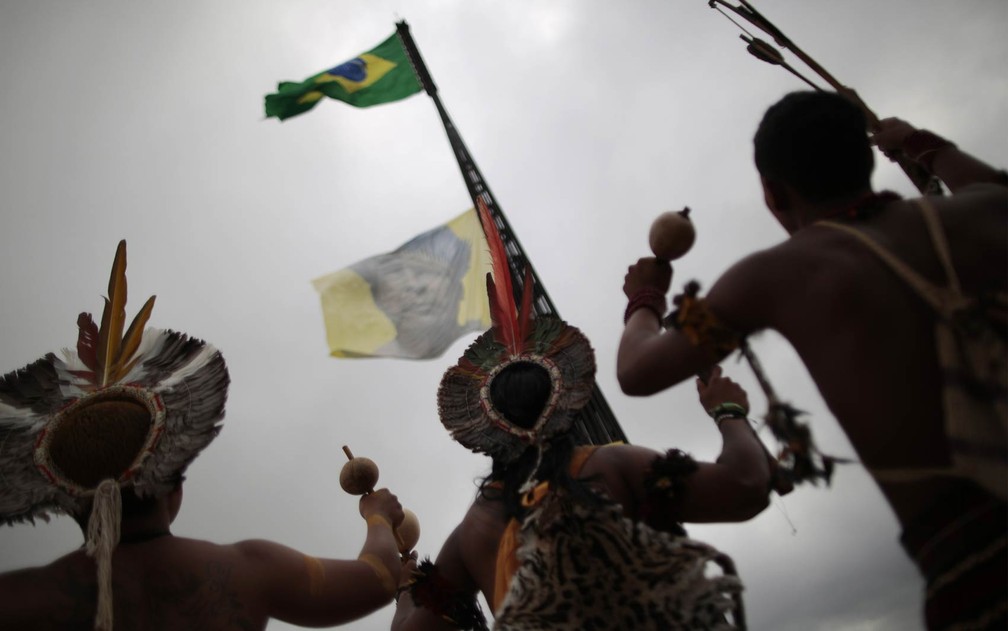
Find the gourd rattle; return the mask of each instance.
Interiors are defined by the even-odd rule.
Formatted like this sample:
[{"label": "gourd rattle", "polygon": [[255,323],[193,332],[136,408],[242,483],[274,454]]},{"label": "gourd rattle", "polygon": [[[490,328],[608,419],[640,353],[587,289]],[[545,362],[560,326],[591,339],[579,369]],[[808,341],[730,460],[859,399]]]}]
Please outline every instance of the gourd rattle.
[{"label": "gourd rattle", "polygon": [[[352,495],[364,495],[373,492],[379,476],[379,469],[375,462],[365,457],[355,457],[347,446],[341,447],[349,460],[341,469],[339,478],[340,484],[344,491]],[[393,530],[401,554],[406,554],[415,547],[419,539],[420,530],[418,518],[414,512],[404,508],[404,518]]]},{"label": "gourd rattle", "polygon": [[649,244],[652,251],[658,259],[666,261],[674,260],[682,256],[689,251],[695,240],[695,230],[692,222],[689,218],[690,209],[686,207],[681,211],[668,211],[661,214],[653,221],[649,233]]}]

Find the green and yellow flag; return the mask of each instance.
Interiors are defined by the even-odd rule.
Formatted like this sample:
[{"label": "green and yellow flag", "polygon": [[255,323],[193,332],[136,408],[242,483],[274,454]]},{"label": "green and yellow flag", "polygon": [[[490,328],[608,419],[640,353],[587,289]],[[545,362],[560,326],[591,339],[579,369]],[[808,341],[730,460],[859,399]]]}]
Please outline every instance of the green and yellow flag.
[{"label": "green and yellow flag", "polygon": [[400,100],[420,91],[421,87],[400,40],[398,34],[394,34],[375,48],[339,65],[319,73],[300,83],[290,82],[279,82],[278,92],[265,96],[265,112],[267,117],[276,117],[283,120],[310,110],[324,96],[343,101],[357,107],[365,107]]},{"label": "green and yellow flag", "polygon": [[417,236],[392,252],[367,258],[341,270],[314,280],[313,284],[320,295],[330,354],[335,357],[388,357],[426,359],[438,357],[456,340],[467,332],[484,331],[491,325],[485,279],[492,266],[483,230],[475,211],[471,209],[446,224]]}]

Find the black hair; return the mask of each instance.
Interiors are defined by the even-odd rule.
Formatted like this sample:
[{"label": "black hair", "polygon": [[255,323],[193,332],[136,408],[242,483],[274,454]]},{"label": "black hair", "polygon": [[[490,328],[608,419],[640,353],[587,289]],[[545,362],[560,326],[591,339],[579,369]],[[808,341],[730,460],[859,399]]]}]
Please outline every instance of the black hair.
[{"label": "black hair", "polygon": [[[573,434],[568,432],[553,438],[543,445],[541,459],[538,446],[530,446],[515,461],[503,462],[495,459],[490,474],[480,482],[479,493],[485,499],[501,501],[505,508],[506,518],[516,517],[520,519],[525,515],[520,488],[533,475],[539,482],[549,482],[551,489],[563,488],[575,499],[594,505],[600,504],[600,498],[583,482],[572,478],[569,471],[571,458],[577,443]],[[511,364],[496,375],[490,385],[490,395],[493,406],[510,422],[524,428],[530,428],[534,426],[551,395],[552,383],[549,373],[544,367],[534,362],[520,361]]]},{"label": "black hair", "polygon": [[493,406],[513,424],[526,429],[533,428],[552,392],[552,381],[547,370],[537,363],[526,361],[517,361],[504,368],[494,378],[490,385],[490,396]]},{"label": "black hair", "polygon": [[867,122],[864,112],[848,98],[833,92],[802,91],[790,93],[767,110],[754,137],[755,161],[758,170],[765,179],[788,184],[810,202],[820,202],[860,193],[870,188],[870,178],[874,165],[874,158],[867,136]]}]

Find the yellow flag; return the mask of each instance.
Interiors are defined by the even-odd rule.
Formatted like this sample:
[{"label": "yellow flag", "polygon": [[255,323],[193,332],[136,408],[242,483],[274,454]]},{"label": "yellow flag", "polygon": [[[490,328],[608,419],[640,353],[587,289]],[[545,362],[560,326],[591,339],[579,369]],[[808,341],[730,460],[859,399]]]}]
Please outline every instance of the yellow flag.
[{"label": "yellow flag", "polygon": [[469,332],[483,331],[491,326],[485,278],[492,265],[481,225],[473,208],[449,222],[415,237],[392,252],[371,257],[312,281],[320,295],[330,355],[337,357],[390,357],[424,359],[439,357],[456,339]]}]

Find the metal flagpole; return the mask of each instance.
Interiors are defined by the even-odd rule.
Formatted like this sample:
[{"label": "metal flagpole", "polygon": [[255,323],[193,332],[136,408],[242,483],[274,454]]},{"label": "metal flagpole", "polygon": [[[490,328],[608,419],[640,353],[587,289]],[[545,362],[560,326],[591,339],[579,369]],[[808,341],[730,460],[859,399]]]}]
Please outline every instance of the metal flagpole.
[{"label": "metal flagpole", "polygon": [[[516,296],[516,301],[520,301],[524,283],[524,271],[528,266],[533,282],[533,316],[548,315],[559,316],[540,279],[453,123],[447,113],[437,93],[437,89],[404,20],[396,23],[397,32],[419,80],[425,91],[433,100],[443,124],[469,194],[475,207],[478,198],[482,198],[496,224],[508,255],[508,263]],[[581,442],[585,444],[605,444],[610,442],[627,440],[612,411],[596,383],[591,398],[576,420],[574,426]]]}]

